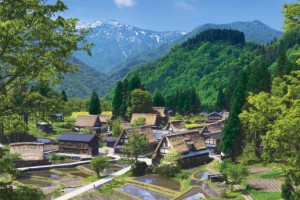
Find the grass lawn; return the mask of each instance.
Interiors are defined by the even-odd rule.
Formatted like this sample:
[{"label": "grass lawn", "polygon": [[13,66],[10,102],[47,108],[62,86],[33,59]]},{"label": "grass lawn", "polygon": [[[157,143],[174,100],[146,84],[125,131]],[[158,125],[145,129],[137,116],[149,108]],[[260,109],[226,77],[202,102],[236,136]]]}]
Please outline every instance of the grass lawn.
[{"label": "grass lawn", "polygon": [[202,128],[203,126],[203,124],[185,124],[185,128],[189,128],[187,129],[194,128]]}]

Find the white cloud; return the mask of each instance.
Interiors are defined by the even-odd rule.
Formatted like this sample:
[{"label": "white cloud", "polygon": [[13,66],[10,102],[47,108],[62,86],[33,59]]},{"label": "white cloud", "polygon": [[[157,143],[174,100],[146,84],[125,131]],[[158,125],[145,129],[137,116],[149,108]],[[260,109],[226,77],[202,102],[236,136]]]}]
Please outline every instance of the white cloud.
[{"label": "white cloud", "polygon": [[185,1],[178,1],[176,2],[175,2],[174,6],[177,8],[187,10],[193,10],[194,8],[194,6]]},{"label": "white cloud", "polygon": [[114,2],[119,8],[124,7],[133,7],[135,4],[135,0],[114,0]]}]

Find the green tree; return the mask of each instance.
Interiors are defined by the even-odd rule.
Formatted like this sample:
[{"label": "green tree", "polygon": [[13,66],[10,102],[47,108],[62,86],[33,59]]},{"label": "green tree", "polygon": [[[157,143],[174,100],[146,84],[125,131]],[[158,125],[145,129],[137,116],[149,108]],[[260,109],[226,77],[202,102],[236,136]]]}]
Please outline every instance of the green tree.
[{"label": "green tree", "polygon": [[130,116],[131,116],[132,113],[151,113],[152,111],[152,102],[150,93],[148,91],[144,91],[140,89],[134,89],[130,94],[130,106],[129,106],[127,115]]},{"label": "green tree", "polygon": [[57,13],[66,11],[67,7],[62,1],[57,1],[53,5],[41,0],[35,0],[27,1],[23,0],[19,1],[4,0],[0,2],[1,28],[0,35],[1,51],[0,60],[3,67],[0,68],[0,92],[4,88],[9,89],[19,84],[28,83],[33,80],[44,81],[50,80],[54,82],[57,81],[56,77],[61,77],[62,73],[74,71],[74,68],[64,59],[70,57],[74,51],[79,51],[84,50],[88,51],[91,45],[88,46],[84,38],[87,32],[86,30],[76,30],[77,19],[65,19]]},{"label": "green tree", "polygon": [[248,172],[247,168],[239,164],[233,163],[229,162],[222,162],[220,166],[220,172],[224,174],[227,180],[227,181],[231,186],[231,191],[233,191],[233,185],[238,184],[240,184],[242,180],[243,180],[248,176],[249,172]]},{"label": "green tree", "polygon": [[135,120],[133,120],[132,124],[131,122],[132,127],[141,126],[145,126],[146,123],[145,118],[139,118]]},{"label": "green tree", "polygon": [[256,94],[263,91],[266,92],[270,92],[272,82],[270,73],[267,66],[264,64],[260,62],[258,62],[254,64],[253,63],[249,71],[249,79],[247,84],[247,88],[248,92],[251,92]]},{"label": "green tree", "polygon": [[109,167],[110,164],[109,159],[108,157],[104,156],[98,156],[94,158],[91,161],[91,166],[92,168],[96,173],[98,177],[99,179],[100,177],[100,172],[101,172],[105,169]]},{"label": "green tree", "polygon": [[64,102],[68,102],[68,98],[65,91],[63,89],[61,92],[62,99]]},{"label": "green tree", "polygon": [[112,126],[112,133],[114,137],[119,137],[119,136],[121,133],[123,129],[121,125],[121,119],[120,117],[118,118],[114,120],[113,119]]},{"label": "green tree", "polygon": [[153,95],[153,105],[156,106],[160,107],[164,107],[166,103],[165,104],[165,99],[163,95],[157,90],[156,90]]},{"label": "green tree", "polygon": [[101,113],[100,101],[98,95],[94,90],[91,96],[89,107],[89,114],[93,115],[97,115]]},{"label": "green tree", "polygon": [[134,157],[136,162],[139,155],[143,155],[147,153],[148,147],[148,142],[146,138],[146,135],[142,135],[136,132],[131,132],[128,136],[128,141],[129,142],[125,143],[124,148],[125,154],[126,152],[129,156],[133,156]]},{"label": "green tree", "polygon": [[113,115],[116,116],[120,116],[120,111],[123,100],[123,85],[122,81],[119,81],[117,84],[117,85],[114,91],[114,96],[112,102],[112,107]]},{"label": "green tree", "polygon": [[164,156],[163,159],[161,159],[160,163],[157,168],[157,172],[162,176],[171,177],[173,176],[180,171],[179,158],[180,160],[181,155],[180,153],[173,149],[171,149],[171,151]]},{"label": "green tree", "polygon": [[222,89],[220,88],[218,93],[215,105],[215,110],[219,112],[220,111],[221,111],[227,107],[226,98],[224,94]]},{"label": "green tree", "polygon": [[128,91],[130,92],[136,89],[142,89],[142,85],[140,79],[137,75],[136,75],[132,77],[129,82],[128,87]]},{"label": "green tree", "polygon": [[276,61],[277,61],[277,65],[276,67],[274,76],[283,77],[284,75],[288,75],[292,70],[292,62],[291,64],[287,57],[285,50],[284,53],[283,51],[279,57],[278,57]]}]

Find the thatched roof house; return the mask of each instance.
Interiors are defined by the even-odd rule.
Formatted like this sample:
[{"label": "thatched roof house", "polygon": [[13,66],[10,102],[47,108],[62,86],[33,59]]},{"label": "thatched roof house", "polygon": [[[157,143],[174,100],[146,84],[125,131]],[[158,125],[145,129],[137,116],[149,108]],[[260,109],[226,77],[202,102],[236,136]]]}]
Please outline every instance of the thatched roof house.
[{"label": "thatched roof house", "polygon": [[140,118],[146,119],[145,120],[145,125],[149,126],[153,126],[157,125],[157,121],[158,123],[157,119],[158,115],[157,114],[145,113],[134,113],[132,114],[131,123],[134,123],[132,122]]},{"label": "thatched roof house", "polygon": [[137,127],[125,128],[121,133],[114,146],[115,152],[116,153],[123,153],[123,150],[124,144],[128,142],[128,135],[133,132],[135,132],[146,137],[147,140],[149,145],[149,151],[153,151],[156,147],[158,143],[158,141],[155,136],[150,126],[139,126]]},{"label": "thatched roof house", "polygon": [[209,157],[209,152],[205,144],[205,140],[201,136],[198,131],[192,130],[194,131],[187,131],[175,134],[170,134],[166,135],[156,148],[152,158],[153,158],[153,163],[158,164],[165,154],[170,152],[171,149],[175,149],[177,152],[181,153],[181,158],[180,163],[182,167],[186,167],[195,166],[202,164],[208,161]]},{"label": "thatched roof house", "polygon": [[224,121],[227,117],[228,119],[229,113],[230,112],[214,112],[210,113],[201,113],[206,116],[206,120],[205,122],[206,124],[218,122],[216,121]]},{"label": "thatched roof house", "polygon": [[200,132],[201,136],[207,136],[211,134],[217,133],[221,133],[222,131],[222,123],[220,122],[215,122],[217,123],[206,124],[202,129]]},{"label": "thatched roof house", "polygon": [[166,113],[166,108],[164,107],[152,107],[154,113],[158,115],[158,116],[163,118],[166,117],[165,111]]},{"label": "thatched roof house", "polygon": [[180,120],[176,120],[172,121],[168,122],[168,123],[165,129],[173,132],[181,131],[185,131],[189,130],[185,128],[185,124],[184,121]]},{"label": "thatched roof house", "polygon": [[102,124],[106,124],[108,121],[113,119],[113,115],[105,115],[101,114],[100,113],[99,118]]},{"label": "thatched roof house", "polygon": [[31,142],[23,142],[19,143],[11,143],[10,146],[10,154],[19,154],[21,159],[27,161],[39,161],[44,159],[44,145],[43,143]]},{"label": "thatched roof house", "polygon": [[221,133],[215,133],[211,134],[206,137],[205,138],[205,144],[207,148],[208,148],[211,153],[219,153],[221,152],[220,147],[221,135],[222,137]]},{"label": "thatched roof house", "polygon": [[75,130],[81,131],[80,130],[83,128],[89,128],[96,131],[97,134],[100,130],[101,126],[101,122],[99,117],[97,116],[99,115],[78,115],[76,119],[75,126]]}]

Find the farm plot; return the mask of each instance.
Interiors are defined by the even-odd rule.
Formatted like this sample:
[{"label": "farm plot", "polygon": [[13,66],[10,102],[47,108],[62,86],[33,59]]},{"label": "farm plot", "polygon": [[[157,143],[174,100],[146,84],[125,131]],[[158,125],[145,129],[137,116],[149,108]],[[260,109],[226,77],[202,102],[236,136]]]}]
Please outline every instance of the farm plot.
[{"label": "farm plot", "polygon": [[258,174],[267,173],[273,171],[269,168],[265,167],[253,167],[249,169],[250,174]]},{"label": "farm plot", "polygon": [[252,188],[256,190],[271,192],[277,192],[281,191],[281,182],[277,180],[267,179],[247,179],[247,181]]}]

